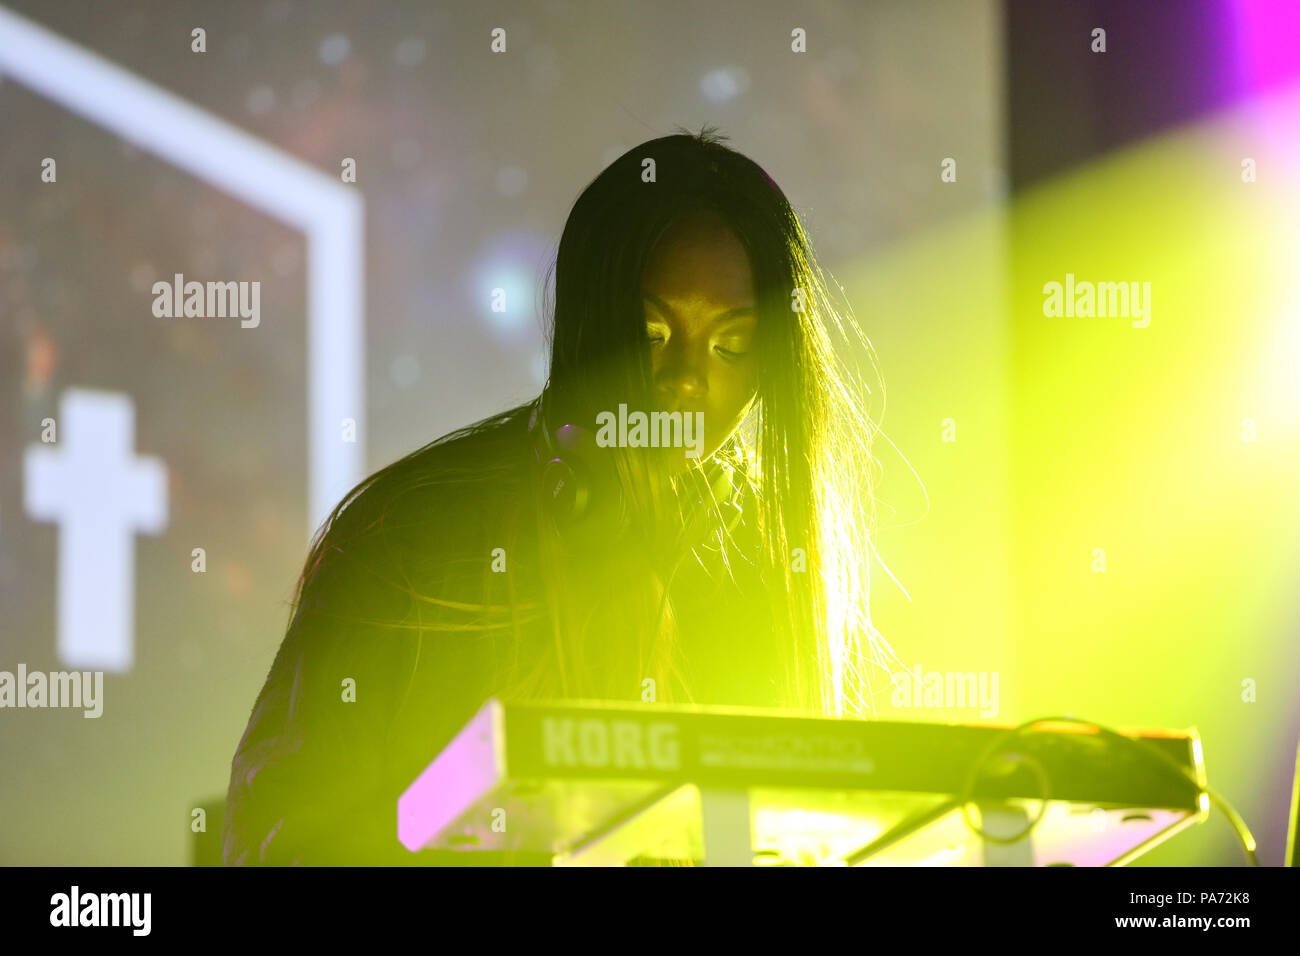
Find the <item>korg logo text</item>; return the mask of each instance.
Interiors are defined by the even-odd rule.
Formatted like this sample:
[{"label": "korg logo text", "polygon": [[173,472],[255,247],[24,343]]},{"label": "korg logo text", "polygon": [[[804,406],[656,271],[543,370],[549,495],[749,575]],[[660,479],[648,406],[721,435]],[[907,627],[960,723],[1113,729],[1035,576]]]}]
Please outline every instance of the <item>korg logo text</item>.
[{"label": "korg logo text", "polygon": [[542,722],[544,762],[547,766],[599,768],[677,770],[680,766],[680,754],[675,725],[668,723],[643,724],[624,720],[556,718],[544,718]]}]

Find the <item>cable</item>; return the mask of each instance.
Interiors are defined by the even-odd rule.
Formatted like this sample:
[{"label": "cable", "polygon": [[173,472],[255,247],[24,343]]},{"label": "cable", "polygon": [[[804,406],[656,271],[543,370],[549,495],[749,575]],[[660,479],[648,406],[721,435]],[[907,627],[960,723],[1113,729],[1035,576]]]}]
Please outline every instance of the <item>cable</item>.
[{"label": "cable", "polygon": [[1010,838],[993,837],[974,824],[969,817],[968,807],[979,772],[989,760],[1006,742],[1023,734],[1030,728],[1046,723],[1075,723],[1093,727],[1104,737],[1122,742],[1148,757],[1155,757],[1163,769],[1171,771],[1193,786],[1198,795],[1205,795],[1213,806],[1218,808],[1228,820],[1240,843],[1250,866],[1260,866],[1256,853],[1256,842],[1245,822],[1228,801],[1212,788],[1202,785],[1191,772],[1145,740],[1131,738],[1099,723],[1066,715],[1036,718],[1009,730],[994,739],[972,766],[965,785],[959,797],[963,821],[970,830],[985,841],[997,844],[1014,843],[1028,836],[1045,815],[1048,789],[1046,776],[1037,762],[1023,755],[1013,755],[1031,766],[1042,787],[1041,809],[1022,833]]}]

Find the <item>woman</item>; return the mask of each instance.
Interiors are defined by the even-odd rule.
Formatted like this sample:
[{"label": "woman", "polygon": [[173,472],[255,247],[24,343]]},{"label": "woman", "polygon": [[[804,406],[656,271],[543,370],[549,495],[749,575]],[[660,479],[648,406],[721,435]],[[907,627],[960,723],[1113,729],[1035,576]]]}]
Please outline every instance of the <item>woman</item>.
[{"label": "woman", "polygon": [[867,667],[893,658],[870,621],[868,564],[874,527],[869,388],[848,359],[872,354],[851,318],[836,311],[797,217],[764,170],[707,132],[654,139],[622,155],[584,190],[567,220],[556,259],[550,380],[539,399],[439,439],[366,479],[342,500],[319,535],[300,578],[296,611],[234,759],[224,833],[226,863],[425,863],[436,857],[406,852],[395,840],[396,799],[487,698],[567,698],[779,707],[829,716],[863,716],[868,709]]}]

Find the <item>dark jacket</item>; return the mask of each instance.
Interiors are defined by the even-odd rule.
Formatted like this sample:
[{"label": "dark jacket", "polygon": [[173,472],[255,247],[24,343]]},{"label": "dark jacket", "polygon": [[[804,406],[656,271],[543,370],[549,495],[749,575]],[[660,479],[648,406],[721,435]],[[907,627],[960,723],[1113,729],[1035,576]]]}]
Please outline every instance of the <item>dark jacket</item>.
[{"label": "dark jacket", "polygon": [[[482,864],[506,861],[493,854],[409,852],[396,839],[396,799],[500,686],[510,667],[527,666],[546,648],[538,621],[523,626],[519,640],[511,628],[429,629],[428,624],[476,620],[473,612],[428,601],[427,595],[456,605],[483,599],[462,584],[481,569],[487,582],[493,547],[506,547],[510,581],[523,602],[545,597],[531,586],[539,579],[534,541],[529,446],[518,422],[423,450],[375,480],[336,517],[315,567],[305,575],[300,600],[234,757],[223,829],[223,861],[228,865]],[[683,630],[682,663],[701,703],[778,706],[765,605],[757,573],[742,562],[739,586],[718,573],[706,557],[682,563],[670,588]],[[447,468],[448,462],[502,461],[487,484]],[[746,647],[729,646],[716,635],[746,633]],[[419,475],[435,471],[444,477],[436,483],[420,482]],[[347,686],[355,687],[355,701],[344,699]]]}]

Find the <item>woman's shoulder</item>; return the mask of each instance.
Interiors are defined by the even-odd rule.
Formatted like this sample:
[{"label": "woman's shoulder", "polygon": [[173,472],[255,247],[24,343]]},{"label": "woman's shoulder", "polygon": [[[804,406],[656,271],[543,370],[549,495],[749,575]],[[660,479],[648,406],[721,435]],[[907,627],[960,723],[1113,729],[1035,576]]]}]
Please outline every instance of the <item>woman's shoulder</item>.
[{"label": "woman's shoulder", "polygon": [[515,498],[526,481],[529,463],[526,423],[507,413],[445,435],[372,474],[346,496],[329,528],[340,537],[352,538],[380,533],[405,526],[457,521],[468,510],[497,506],[501,501]]},{"label": "woman's shoulder", "polygon": [[529,525],[525,519],[531,496],[526,493],[530,464],[526,414],[517,409],[457,431],[420,448],[368,477],[342,500],[322,532],[304,570],[304,597],[317,580],[332,580],[343,574],[385,581],[401,590],[419,582],[431,584],[448,576],[449,571],[489,559],[493,547],[505,546],[504,536],[514,539]]}]

